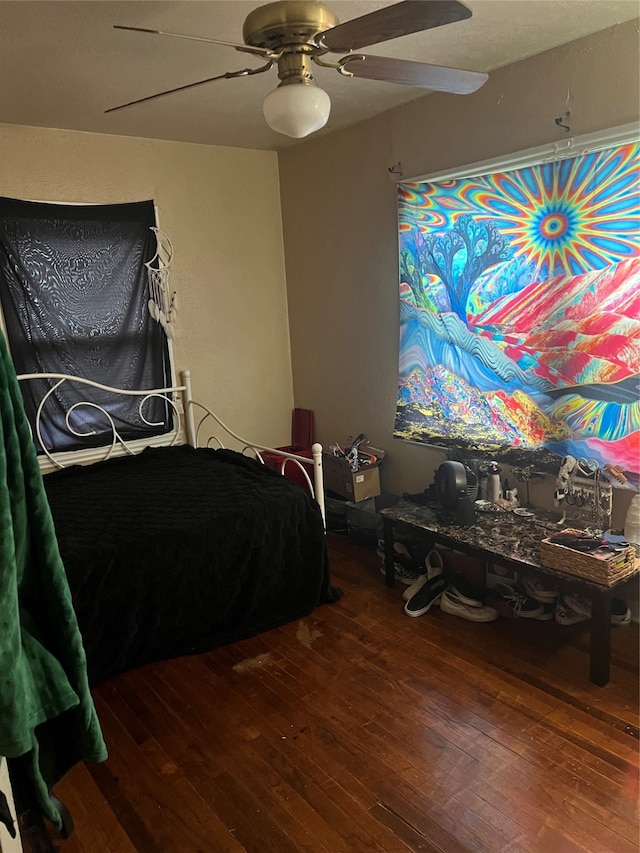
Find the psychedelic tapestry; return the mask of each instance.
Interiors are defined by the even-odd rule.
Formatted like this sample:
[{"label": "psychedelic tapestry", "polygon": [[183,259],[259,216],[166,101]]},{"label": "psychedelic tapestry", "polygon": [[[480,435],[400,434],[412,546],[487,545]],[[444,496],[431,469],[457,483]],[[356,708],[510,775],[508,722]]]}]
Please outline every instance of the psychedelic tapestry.
[{"label": "psychedelic tapestry", "polygon": [[400,287],[399,385],[394,436],[420,442],[486,452],[508,461],[533,454],[549,462],[563,456],[584,457],[638,474],[640,467],[640,144],[632,143],[530,167],[464,179],[398,184]]}]

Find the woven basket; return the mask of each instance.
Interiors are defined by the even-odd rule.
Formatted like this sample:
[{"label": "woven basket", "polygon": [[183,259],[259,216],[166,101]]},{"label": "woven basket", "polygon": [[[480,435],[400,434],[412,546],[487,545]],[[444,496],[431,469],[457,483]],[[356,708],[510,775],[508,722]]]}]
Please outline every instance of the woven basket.
[{"label": "woven basket", "polygon": [[[559,544],[552,543],[549,539],[543,539],[540,545],[540,553],[542,565],[562,572],[566,574],[583,578],[593,583],[606,587],[611,587],[624,578],[633,574],[637,571],[637,565],[635,548],[630,546],[619,552],[603,553],[600,557],[590,553],[580,552]],[[583,531],[567,529],[563,532],[580,535]]]}]

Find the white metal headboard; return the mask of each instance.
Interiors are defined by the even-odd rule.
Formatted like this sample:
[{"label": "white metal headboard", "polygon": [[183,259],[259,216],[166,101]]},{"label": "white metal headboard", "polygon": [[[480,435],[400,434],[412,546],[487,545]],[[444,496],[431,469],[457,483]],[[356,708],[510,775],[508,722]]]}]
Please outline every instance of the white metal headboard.
[{"label": "white metal headboard", "polygon": [[[51,380],[53,384],[39,402],[36,410],[34,443],[43,451],[39,458],[41,470],[45,473],[77,464],[89,464],[118,456],[135,455],[147,447],[169,446],[186,442],[195,447],[203,445],[224,448],[230,438],[239,445],[243,453],[253,455],[264,464],[263,451],[281,457],[280,472],[284,474],[287,465],[296,465],[301,472],[310,492],[320,506],[323,518],[325,514],[322,461],[322,445],[313,444],[311,459],[245,440],[226,425],[222,419],[206,406],[192,399],[190,371],[181,371],[182,384],[158,389],[124,390],[72,375],[55,373],[18,374],[19,383],[34,380]],[[42,436],[42,415],[48,400],[64,383],[73,383],[124,396],[139,398],[138,413],[141,420],[149,426],[162,426],[145,418],[144,411],[150,400],[160,398],[166,401],[173,413],[173,428],[168,432],[158,436],[127,440],[120,435],[112,417],[106,409],[93,401],[79,401],[71,406],[65,417],[66,427],[73,436],[93,435],[94,431],[82,432],[73,421],[82,407],[88,407],[102,412],[111,430],[111,440],[100,447],[88,447],[70,451],[54,452],[46,446]],[[307,471],[311,464],[313,481]]]},{"label": "white metal headboard", "polygon": [[[125,389],[117,388],[80,377],[57,373],[18,374],[19,382],[34,380],[49,380],[54,382],[39,402],[36,409],[34,442],[44,455],[40,457],[40,466],[43,472],[64,468],[71,464],[84,464],[108,459],[115,455],[133,455],[148,446],[163,446],[172,445],[182,441],[182,428],[179,415],[186,405],[186,387],[182,385],[149,390]],[[46,445],[42,435],[42,416],[48,401],[66,383],[84,386],[124,396],[139,398],[138,414],[143,423],[151,427],[163,424],[147,420],[145,409],[151,399],[161,399],[169,405],[173,413],[173,428],[165,434],[126,441],[119,432],[109,411],[97,403],[88,400],[75,402],[66,413],[65,422],[69,433],[79,438],[95,434],[95,430],[81,431],[77,422],[78,410],[89,408],[100,411],[109,425],[111,433],[111,441],[101,446],[61,452],[53,452]]]}]

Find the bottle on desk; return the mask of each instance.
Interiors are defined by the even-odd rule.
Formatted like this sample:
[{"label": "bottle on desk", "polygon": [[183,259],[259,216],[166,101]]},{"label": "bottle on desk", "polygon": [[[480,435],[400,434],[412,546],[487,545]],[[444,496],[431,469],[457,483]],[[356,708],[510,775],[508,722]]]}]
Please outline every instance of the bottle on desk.
[{"label": "bottle on desk", "polygon": [[640,544],[640,494],[636,494],[632,499],[625,517],[624,528],[624,535],[627,540],[636,546]]},{"label": "bottle on desk", "polygon": [[479,479],[479,484],[478,499],[487,500],[487,478],[486,474],[482,474]]},{"label": "bottle on desk", "polygon": [[489,463],[487,471],[487,499],[493,503],[496,503],[502,496],[502,488],[500,474],[501,469],[495,461]]}]

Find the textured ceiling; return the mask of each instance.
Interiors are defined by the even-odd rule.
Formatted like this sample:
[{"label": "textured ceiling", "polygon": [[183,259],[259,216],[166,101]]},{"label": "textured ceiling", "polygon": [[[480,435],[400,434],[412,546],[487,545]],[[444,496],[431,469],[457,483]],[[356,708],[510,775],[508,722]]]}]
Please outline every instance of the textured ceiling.
[{"label": "textured ceiling", "polygon": [[[275,134],[264,123],[260,104],[277,83],[276,69],[251,77],[219,81],[106,115],[103,111],[121,103],[219,74],[261,64],[259,59],[227,47],[116,30],[113,24],[161,29],[242,43],[242,25],[247,14],[262,2],[196,0],[121,2],[117,0],[43,0],[0,0],[0,122],[271,150],[295,144],[295,140]],[[486,72],[638,16],[638,0],[466,0],[474,15],[468,20],[389,41],[364,52]],[[323,134],[380,113],[425,94],[424,90],[361,79],[345,79],[331,69],[317,69],[316,79],[331,97],[333,111]],[[326,3],[342,22],[392,3],[340,0]]]}]

